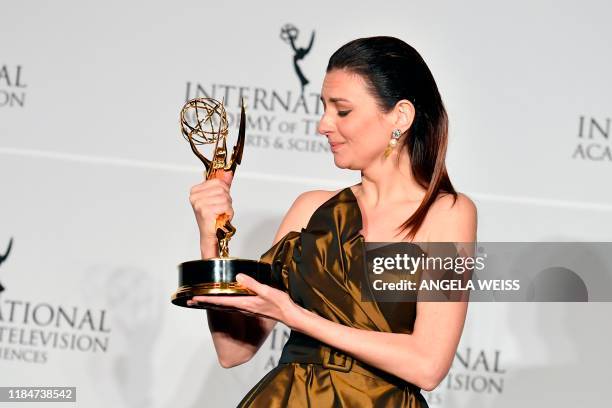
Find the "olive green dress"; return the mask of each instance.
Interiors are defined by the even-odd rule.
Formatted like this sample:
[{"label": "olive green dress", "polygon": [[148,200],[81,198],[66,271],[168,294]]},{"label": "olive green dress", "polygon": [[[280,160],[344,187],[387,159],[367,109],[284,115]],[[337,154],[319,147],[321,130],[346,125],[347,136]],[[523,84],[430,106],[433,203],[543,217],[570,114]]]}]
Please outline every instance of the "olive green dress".
[{"label": "olive green dress", "polygon": [[[273,277],[277,285],[288,292],[295,303],[333,322],[356,328],[383,332],[412,333],[416,314],[416,303],[362,302],[360,292],[361,278],[364,274],[364,238],[360,233],[362,226],[362,217],[356,198],[348,186],[319,207],[314,213],[305,229],[289,232],[262,256],[261,260],[272,265]],[[282,353],[279,364],[260,380],[239,403],[239,407],[404,407],[428,407],[419,388],[392,375],[361,362],[306,335],[292,331]]]}]

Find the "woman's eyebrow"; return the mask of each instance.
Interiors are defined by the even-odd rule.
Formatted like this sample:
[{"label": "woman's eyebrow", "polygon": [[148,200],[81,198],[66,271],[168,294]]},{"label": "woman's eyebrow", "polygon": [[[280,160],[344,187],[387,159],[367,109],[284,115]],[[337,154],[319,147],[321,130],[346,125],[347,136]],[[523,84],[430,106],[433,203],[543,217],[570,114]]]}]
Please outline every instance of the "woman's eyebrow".
[{"label": "woman's eyebrow", "polygon": [[[333,98],[329,98],[329,101],[333,103],[340,102],[350,102],[349,100],[344,98],[332,97]],[[325,103],[325,101],[323,97],[321,95],[321,98],[320,98],[323,103]]]}]

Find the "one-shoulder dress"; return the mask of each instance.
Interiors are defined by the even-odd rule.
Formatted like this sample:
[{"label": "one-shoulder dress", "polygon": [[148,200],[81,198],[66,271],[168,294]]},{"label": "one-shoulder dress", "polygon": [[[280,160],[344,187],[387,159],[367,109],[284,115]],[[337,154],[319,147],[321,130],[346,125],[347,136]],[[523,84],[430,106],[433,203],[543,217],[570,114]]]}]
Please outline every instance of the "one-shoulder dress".
[{"label": "one-shoulder dress", "polygon": [[[360,278],[364,273],[364,238],[360,232],[362,228],[362,214],[351,188],[347,187],[321,205],[313,214],[306,227],[299,232],[292,230],[260,257],[262,261],[271,264],[273,277],[279,287],[287,292],[295,303],[333,322],[356,328],[383,332],[412,333],[416,314],[416,302],[361,302]],[[419,408],[428,406],[418,387],[390,374],[361,362],[302,333],[292,331],[283,349],[278,365],[262,378],[239,403],[238,407],[378,407],[402,407]]]}]

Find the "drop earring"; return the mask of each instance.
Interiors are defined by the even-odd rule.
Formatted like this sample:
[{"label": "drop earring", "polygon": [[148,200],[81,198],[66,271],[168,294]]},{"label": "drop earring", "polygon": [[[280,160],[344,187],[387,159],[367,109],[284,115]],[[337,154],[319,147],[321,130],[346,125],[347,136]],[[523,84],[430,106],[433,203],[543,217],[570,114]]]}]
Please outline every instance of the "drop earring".
[{"label": "drop earring", "polygon": [[394,129],[392,133],[392,136],[384,153],[385,158],[389,156],[391,152],[395,147],[396,146],[401,135],[401,131],[398,129]]}]

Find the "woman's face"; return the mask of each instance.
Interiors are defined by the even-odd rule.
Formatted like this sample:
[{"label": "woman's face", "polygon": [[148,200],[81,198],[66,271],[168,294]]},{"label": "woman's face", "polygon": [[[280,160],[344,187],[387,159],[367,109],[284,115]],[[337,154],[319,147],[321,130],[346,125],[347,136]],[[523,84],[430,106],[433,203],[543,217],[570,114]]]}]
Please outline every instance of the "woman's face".
[{"label": "woman's face", "polygon": [[321,95],[324,107],[324,113],[319,123],[318,131],[327,137],[337,167],[358,170],[366,168],[376,160],[380,159],[389,142],[394,127],[391,115],[382,112],[375,98],[370,93],[364,80],[360,75],[344,70],[332,70],[326,74],[323,83]]}]

